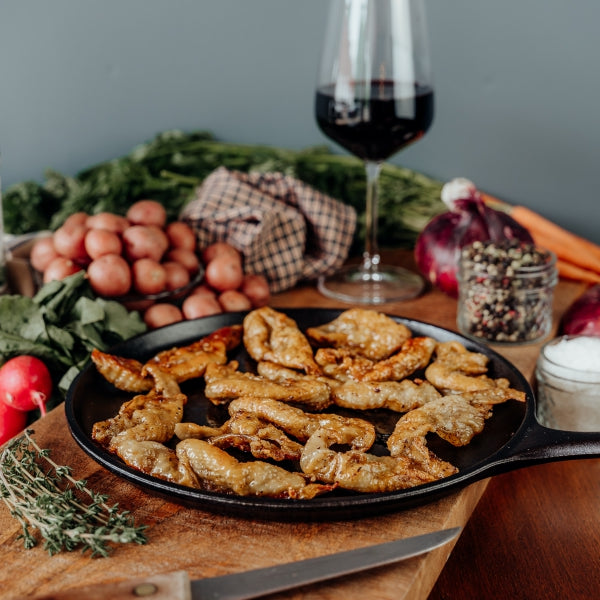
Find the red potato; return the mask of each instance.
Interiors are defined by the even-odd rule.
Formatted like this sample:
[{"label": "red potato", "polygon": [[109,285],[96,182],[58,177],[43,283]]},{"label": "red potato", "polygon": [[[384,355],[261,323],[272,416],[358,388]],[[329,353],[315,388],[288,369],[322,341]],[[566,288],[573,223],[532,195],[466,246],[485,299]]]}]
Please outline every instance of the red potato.
[{"label": "red potato", "polygon": [[67,257],[59,256],[49,263],[43,273],[43,283],[45,284],[54,280],[61,280],[83,269],[82,267]]},{"label": "red potato", "polygon": [[137,225],[154,226],[164,229],[166,222],[166,210],[162,204],[154,200],[140,200],[131,205],[126,214],[126,218],[132,223]]},{"label": "red potato", "polygon": [[252,308],[252,304],[249,298],[241,292],[237,290],[228,290],[219,295],[218,300],[220,305],[225,312],[249,311]]},{"label": "red potato", "polygon": [[216,242],[211,244],[204,249],[202,253],[202,262],[206,265],[216,258],[223,256],[228,256],[234,259],[239,259],[241,262],[241,253],[236,248],[225,242]]},{"label": "red potato", "polygon": [[91,259],[95,259],[106,254],[121,254],[123,246],[121,239],[117,233],[106,229],[89,229],[85,236],[84,242],[85,250]]},{"label": "red potato", "polygon": [[169,240],[170,248],[183,248],[194,252],[196,248],[196,237],[192,227],[181,221],[175,221],[166,226],[165,231]]},{"label": "red potato", "polygon": [[241,292],[249,298],[254,308],[259,308],[268,304],[271,296],[268,281],[264,276],[256,274],[245,274],[240,289]]},{"label": "red potato", "polygon": [[182,321],[184,317],[182,311],[175,305],[167,303],[156,303],[148,308],[144,313],[143,318],[145,323],[150,329],[154,329]]},{"label": "red potato", "polygon": [[52,260],[58,257],[59,255],[54,246],[53,240],[53,236],[46,236],[36,240],[30,251],[30,261],[33,268],[40,272],[44,271]]},{"label": "red potato", "polygon": [[188,296],[184,301],[182,305],[182,310],[183,314],[186,319],[194,319],[222,313],[222,309],[216,297],[211,297],[207,295],[195,294],[197,295]]},{"label": "red potato", "polygon": [[175,248],[168,251],[166,255],[166,260],[180,263],[188,270],[189,274],[193,276],[199,271],[200,263],[198,256],[192,251],[182,248]]},{"label": "red potato", "polygon": [[124,231],[122,238],[124,246],[123,252],[126,258],[131,262],[143,258],[151,258],[157,261],[160,261],[168,247],[168,239],[164,231],[154,226],[136,225],[132,225]]},{"label": "red potato", "polygon": [[147,295],[156,294],[165,291],[167,282],[167,274],[164,268],[159,262],[149,258],[143,258],[134,262],[131,267],[133,287],[137,292],[143,295]]},{"label": "red potato", "polygon": [[55,231],[53,235],[53,241],[56,251],[61,255],[81,263],[85,263],[90,260],[85,248],[85,237],[88,230],[85,225],[79,225],[75,224],[68,227],[64,225]]},{"label": "red potato", "polygon": [[100,296],[112,297],[116,297],[124,295],[128,293],[131,287],[132,281],[132,275],[130,266],[122,256],[115,254],[106,254],[92,261],[87,269],[87,276],[93,290]]},{"label": "red potato", "polygon": [[214,290],[209,286],[205,284],[200,284],[192,289],[188,295],[199,295],[210,296],[216,299],[216,294]]},{"label": "red potato", "polygon": [[166,273],[166,289],[172,291],[183,287],[189,284],[190,280],[190,275],[185,266],[180,263],[172,261],[162,262],[162,265]]},{"label": "red potato", "polygon": [[126,217],[108,212],[101,212],[94,215],[88,216],[85,225],[91,229],[104,229],[121,235],[131,224]]},{"label": "red potato", "polygon": [[206,265],[205,278],[207,284],[219,292],[238,289],[241,285],[243,280],[243,271],[241,261],[229,255],[224,254],[215,258]]},{"label": "red potato", "polygon": [[62,227],[69,229],[75,226],[86,226],[86,224],[88,217],[87,213],[83,212],[77,212],[70,215],[63,223]]}]

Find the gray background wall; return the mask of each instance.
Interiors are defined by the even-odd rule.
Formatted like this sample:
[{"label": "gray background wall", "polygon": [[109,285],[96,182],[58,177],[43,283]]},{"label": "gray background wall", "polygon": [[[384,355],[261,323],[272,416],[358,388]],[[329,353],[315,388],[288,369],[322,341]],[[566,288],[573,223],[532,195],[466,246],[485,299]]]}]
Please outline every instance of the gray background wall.
[{"label": "gray background wall", "polygon": [[[328,2],[321,0],[0,0],[0,130],[1,172],[4,187],[27,178],[41,181],[47,167],[69,174],[96,163],[127,153],[137,144],[166,129],[208,129],[224,141],[268,144],[296,149],[329,142],[316,127],[313,115],[313,88]],[[429,0],[427,6],[437,98],[437,111],[432,129],[422,141],[396,156],[393,161],[443,180],[462,175],[473,179],[480,188],[515,203],[525,204],[572,230],[600,243],[598,173],[600,169],[600,35],[600,3],[596,0]]]}]

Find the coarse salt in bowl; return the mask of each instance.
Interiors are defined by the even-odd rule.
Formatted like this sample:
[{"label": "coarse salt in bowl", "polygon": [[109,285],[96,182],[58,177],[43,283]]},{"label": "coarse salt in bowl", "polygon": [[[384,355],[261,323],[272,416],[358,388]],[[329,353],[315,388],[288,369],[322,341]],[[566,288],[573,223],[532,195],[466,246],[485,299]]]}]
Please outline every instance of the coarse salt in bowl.
[{"label": "coarse salt in bowl", "polygon": [[538,404],[537,408],[538,418],[544,425],[557,429],[576,431],[600,431],[600,337],[588,336],[563,336],[549,341],[542,347],[538,360],[536,370]]}]

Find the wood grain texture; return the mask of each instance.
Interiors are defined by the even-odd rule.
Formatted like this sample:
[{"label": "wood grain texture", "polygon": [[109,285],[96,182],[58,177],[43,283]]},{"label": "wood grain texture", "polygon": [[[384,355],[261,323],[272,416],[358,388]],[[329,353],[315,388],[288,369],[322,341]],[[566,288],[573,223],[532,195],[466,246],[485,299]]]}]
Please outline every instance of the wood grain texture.
[{"label": "wood grain texture", "polygon": [[525,598],[532,600],[597,599],[600,592],[600,459],[581,460],[544,464],[497,476],[491,482],[456,546],[431,595],[429,600],[451,600]]},{"label": "wood grain texture", "polygon": [[128,580],[115,583],[104,583],[90,586],[86,585],[79,588],[72,588],[65,590],[59,590],[47,595],[36,595],[34,600],[104,600],[108,598],[112,600],[136,600],[141,597],[153,600],[192,600],[191,593],[190,580],[185,571],[178,571],[174,573],[155,575],[133,580]]},{"label": "wood grain texture", "polygon": [[[49,557],[41,546],[26,551],[18,537],[21,528],[0,504],[0,586],[3,598],[41,594],[84,585],[184,570],[193,578],[220,575],[292,561],[459,525],[467,525],[454,553],[452,543],[427,554],[392,566],[279,595],[272,598],[337,600],[368,599],[427,599],[442,572],[431,599],[537,597],[520,591],[519,578],[545,580],[548,569],[556,569],[553,586],[563,580],[562,590],[576,590],[587,581],[581,573],[597,563],[600,523],[597,500],[600,477],[598,461],[574,461],[526,469],[474,484],[439,501],[389,515],[346,521],[319,523],[276,523],[251,519],[241,519],[188,508],[147,493],[107,472],[79,449],[68,430],[62,405],[35,424],[35,436],[41,446],[51,448],[54,461],[71,465],[77,478],[86,478],[92,488],[109,494],[111,499],[132,512],[137,522],[148,524],[148,545],[119,547],[109,558],[90,558],[75,552]],[[456,302],[438,292],[429,291],[418,299],[377,308],[383,312],[426,321],[455,330]],[[271,305],[278,307],[348,307],[323,297],[310,284],[278,295]],[[531,379],[540,345],[498,349]],[[556,324],[564,309],[581,290],[580,285],[561,283],[555,310]],[[576,539],[572,538],[574,520],[579,522]],[[579,597],[568,594],[542,597]],[[528,589],[536,587],[530,580]]]}]

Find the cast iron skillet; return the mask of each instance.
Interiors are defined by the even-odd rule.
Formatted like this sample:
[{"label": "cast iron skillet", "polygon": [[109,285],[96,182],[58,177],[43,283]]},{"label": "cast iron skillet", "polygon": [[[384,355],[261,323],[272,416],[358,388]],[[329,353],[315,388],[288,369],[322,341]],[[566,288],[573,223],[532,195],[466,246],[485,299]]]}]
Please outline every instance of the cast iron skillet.
[{"label": "cast iron skillet", "polygon": [[[386,493],[365,494],[337,491],[309,500],[298,500],[244,497],[198,490],[159,480],[132,469],[94,442],[91,437],[92,424],[116,414],[121,404],[132,395],[118,391],[101,377],[90,362],[68,390],[65,406],[68,423],[73,437],[84,451],[108,470],[146,490],[192,507],[245,517],[286,521],[329,520],[369,516],[417,506],[440,498],[480,479],[533,464],[560,460],[600,456],[600,433],[583,433],[560,431],[545,428],[536,421],[534,395],[526,379],[514,366],[487,346],[470,340],[456,333],[419,321],[393,317],[407,325],[415,335],[426,335],[441,341],[458,340],[471,350],[483,353],[490,358],[490,376],[508,378],[512,387],[525,391],[527,396],[525,403],[511,401],[494,407],[494,412],[482,432],[467,447],[455,448],[435,436],[427,444],[440,457],[457,465],[459,472],[451,477],[410,489]],[[111,349],[114,354],[146,360],[162,349],[188,344],[224,326],[241,323],[245,313],[225,313],[216,316],[180,323],[137,336]],[[183,421],[217,424],[227,418],[226,408],[215,408],[203,397],[201,380],[184,382],[182,389],[189,397]],[[343,311],[334,309],[282,309],[303,328],[331,321]],[[381,409],[367,413],[379,432],[378,444],[383,450],[386,437],[392,430],[398,415]],[[252,362],[241,348],[230,357],[239,360],[242,370],[252,368]]]}]

